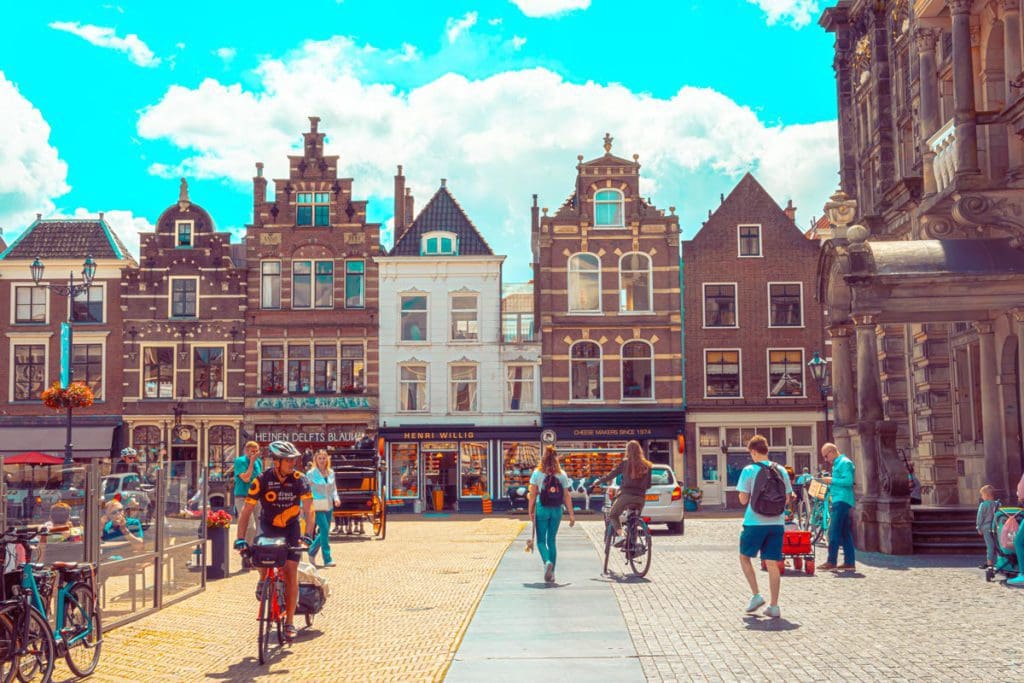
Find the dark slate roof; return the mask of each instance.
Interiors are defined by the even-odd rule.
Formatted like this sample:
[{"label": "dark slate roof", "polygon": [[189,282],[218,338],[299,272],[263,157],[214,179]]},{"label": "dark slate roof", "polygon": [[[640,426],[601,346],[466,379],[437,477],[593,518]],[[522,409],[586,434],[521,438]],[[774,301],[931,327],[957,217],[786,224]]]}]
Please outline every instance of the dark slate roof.
[{"label": "dark slate roof", "polygon": [[131,259],[129,252],[108,224],[103,219],[55,219],[53,220],[37,220],[31,225],[1,254],[0,258],[24,259],[30,260],[36,257],[59,259],[64,258],[84,258],[89,255],[96,259]]},{"label": "dark slate roof", "polygon": [[421,235],[434,231],[449,231],[457,236],[459,248],[458,255],[494,255],[492,250],[446,187],[442,185],[420,212],[411,225],[396,241],[389,255],[394,256],[420,256]]},{"label": "dark slate roof", "polygon": [[947,275],[1024,275],[1024,252],[1012,246],[1009,239],[949,239],[945,240],[878,241],[867,242],[873,259],[875,274],[880,276]]}]

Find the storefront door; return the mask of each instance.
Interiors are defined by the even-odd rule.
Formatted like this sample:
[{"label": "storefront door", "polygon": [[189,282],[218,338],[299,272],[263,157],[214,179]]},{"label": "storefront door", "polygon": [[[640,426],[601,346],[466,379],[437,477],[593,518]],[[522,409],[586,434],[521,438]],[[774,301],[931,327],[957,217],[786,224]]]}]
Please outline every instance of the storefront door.
[{"label": "storefront door", "polygon": [[700,455],[700,485],[703,495],[701,504],[705,506],[714,506],[723,504],[725,500],[723,484],[721,476],[723,469],[722,461],[724,457],[719,450],[704,452]]}]

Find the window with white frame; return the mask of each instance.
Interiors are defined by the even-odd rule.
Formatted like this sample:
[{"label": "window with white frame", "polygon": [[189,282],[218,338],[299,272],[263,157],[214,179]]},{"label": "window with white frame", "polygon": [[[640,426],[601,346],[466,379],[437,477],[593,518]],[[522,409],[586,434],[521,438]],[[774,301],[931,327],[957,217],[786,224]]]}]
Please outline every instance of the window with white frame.
[{"label": "window with white frame", "polygon": [[802,349],[768,349],[768,380],[770,397],[804,397],[804,365]]},{"label": "window with white frame", "polygon": [[281,261],[263,261],[261,264],[261,308],[266,309],[279,309],[281,306]]},{"label": "window with white frame", "polygon": [[365,286],[365,262],[362,260],[347,260],[345,266],[346,270],[345,277],[345,304],[346,308],[363,308],[365,304],[364,298]]},{"label": "window with white frame", "polygon": [[328,309],[333,307],[333,296],[334,266],[333,261],[324,261],[301,260],[292,262],[292,309],[306,309],[313,308]]},{"label": "window with white frame", "polygon": [[102,400],[103,390],[103,345],[98,343],[75,343],[72,355],[72,380],[76,382],[84,382],[89,386],[97,400]]},{"label": "window with white frame", "polygon": [[330,192],[298,192],[296,196],[296,226],[328,226],[330,222]]},{"label": "window with white frame", "polygon": [[526,343],[534,340],[533,324],[534,318],[533,313],[502,313],[502,329],[503,341],[506,343]]},{"label": "window with white frame", "polygon": [[457,237],[454,233],[448,232],[431,232],[423,235],[421,242],[421,255],[457,255],[458,251],[458,242]]},{"label": "window with white frame", "polygon": [[705,396],[709,398],[738,398],[742,396],[741,389],[741,376],[740,353],[739,349],[724,349],[712,350],[705,350]]},{"label": "window with white frame", "polygon": [[45,287],[27,286],[15,286],[15,314],[14,323],[19,324],[36,324],[45,323],[47,319],[47,295],[49,290]]},{"label": "window with white frame", "polygon": [[334,265],[333,261],[316,261],[314,268],[315,272],[314,291],[314,308],[333,308],[334,272]]},{"label": "window with white frame", "polygon": [[401,341],[427,341],[427,296],[423,294],[403,294],[400,298],[400,313]]},{"label": "window with white frame", "polygon": [[511,411],[528,411],[535,410],[534,390],[536,365],[513,364],[506,366],[508,402],[506,408]]},{"label": "window with white frame", "polygon": [[306,394],[311,392],[311,385],[310,346],[306,343],[290,344],[288,346],[288,394]]},{"label": "window with white frame", "polygon": [[450,369],[450,412],[478,412],[478,367],[474,364],[451,364]]},{"label": "window with white frame", "polygon": [[224,349],[220,347],[193,347],[193,398],[200,399],[224,399]]},{"label": "window with white frame", "polygon": [[46,367],[46,346],[42,344],[16,344],[13,348],[13,364],[12,373],[14,381],[14,387],[13,400],[18,401],[38,400],[45,387]]},{"label": "window with white frame", "polygon": [[601,400],[603,396],[602,385],[601,350],[599,345],[592,341],[581,341],[573,344],[570,351],[570,396],[572,400]]},{"label": "window with white frame", "polygon": [[729,283],[705,283],[703,287],[704,295],[704,327],[737,327],[736,306],[736,285]]},{"label": "window with white frame", "polygon": [[419,412],[428,410],[427,399],[427,366],[423,364],[405,364],[400,366],[399,391],[399,410],[406,412]]},{"label": "window with white frame", "polygon": [[594,196],[594,227],[622,227],[624,223],[624,202],[622,193],[615,189],[603,189],[597,191]]},{"label": "window with white frame", "polygon": [[149,399],[166,399],[173,398],[174,369],[174,349],[169,347],[144,347],[142,352],[143,362],[143,397]]},{"label": "window with white frame", "polygon": [[284,347],[280,344],[261,344],[261,394],[280,394],[284,392],[285,381],[284,366]]},{"label": "window with white frame", "polygon": [[569,312],[601,312],[601,267],[599,258],[595,254],[587,253],[580,253],[570,257],[568,261],[568,286]]},{"label": "window with white frame", "polygon": [[654,372],[652,347],[646,341],[633,340],[623,344],[621,352],[622,376],[622,399],[654,399],[653,386],[653,380]]},{"label": "window with white frame", "polygon": [[198,313],[198,278],[186,277],[184,278],[171,278],[171,318],[196,318]]},{"label": "window with white frame", "polygon": [[738,255],[741,257],[762,257],[761,240],[761,225],[737,225],[738,239]]},{"label": "window with white frame", "polygon": [[102,323],[104,319],[104,287],[100,285],[92,285],[79,292],[72,298],[71,307],[71,318],[74,323]]},{"label": "window with white frame", "polygon": [[365,346],[360,343],[351,344],[343,343],[341,347],[342,356],[341,367],[341,390],[346,393],[361,393],[365,388]]},{"label": "window with white frame", "polygon": [[176,240],[175,243],[176,248],[192,248],[194,245],[193,233],[194,225],[192,221],[177,221],[175,225]]},{"label": "window with white frame", "polygon": [[802,312],[802,287],[800,283],[769,283],[770,327],[799,327],[803,325]]},{"label": "window with white frame", "polygon": [[337,348],[335,344],[316,344],[314,351],[314,391],[319,394],[336,393],[338,388],[337,383]]},{"label": "window with white frame", "polygon": [[623,255],[620,259],[619,288],[620,312],[650,311],[652,307],[651,298],[652,293],[651,280],[651,259],[647,254],[632,252]]},{"label": "window with white frame", "polygon": [[451,341],[474,341],[478,339],[478,297],[474,294],[456,294],[451,297]]}]

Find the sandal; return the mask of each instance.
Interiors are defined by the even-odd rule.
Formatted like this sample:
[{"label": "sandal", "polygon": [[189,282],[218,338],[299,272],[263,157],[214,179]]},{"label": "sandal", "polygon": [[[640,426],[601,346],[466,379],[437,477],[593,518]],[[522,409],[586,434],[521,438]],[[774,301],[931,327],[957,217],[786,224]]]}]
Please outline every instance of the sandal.
[{"label": "sandal", "polygon": [[292,624],[286,624],[284,627],[284,637],[287,642],[293,642],[297,634],[297,628]]}]

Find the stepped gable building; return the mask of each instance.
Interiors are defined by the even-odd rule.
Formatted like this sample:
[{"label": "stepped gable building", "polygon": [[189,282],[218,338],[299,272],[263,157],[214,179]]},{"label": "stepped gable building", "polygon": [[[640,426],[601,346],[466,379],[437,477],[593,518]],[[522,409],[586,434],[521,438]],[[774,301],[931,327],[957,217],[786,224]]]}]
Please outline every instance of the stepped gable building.
[{"label": "stepped gable building", "polygon": [[[120,448],[123,353],[120,338],[122,319],[120,269],[135,262],[101,213],[97,219],[44,219],[40,216],[0,254],[0,365],[4,379],[0,384],[0,452],[11,455],[30,450],[60,456],[64,455],[66,415],[64,411],[55,412],[41,404],[42,391],[60,378],[60,324],[70,319],[73,327],[72,381],[85,381],[97,397],[92,407],[73,410],[73,441],[75,458],[110,456]],[[91,256],[97,268],[90,288],[72,299],[34,284],[29,266],[38,257],[44,265],[43,282],[66,286],[69,273],[74,273],[76,283],[80,285],[84,261]]]},{"label": "stepped gable building", "polygon": [[[859,494],[857,534],[860,547],[888,552],[961,551],[977,543],[969,516],[981,484],[994,484],[1005,501],[1020,476],[1024,459],[1021,440],[1022,394],[1020,371],[1024,332],[1024,140],[1024,90],[1018,87],[1022,78],[1021,2],[954,0],[883,1],[842,0],[825,11],[819,24],[835,36],[835,69],[838,105],[841,192],[826,206],[835,228],[821,255],[818,295],[826,304],[833,351],[837,443],[857,460]],[[922,486],[923,507],[908,506],[907,462],[913,463]],[[962,506],[963,533],[950,533],[934,515],[951,515],[950,507]],[[835,359],[850,359],[856,346],[855,365]]]},{"label": "stepped gable building", "polygon": [[138,450],[140,462],[146,467],[168,462],[171,477],[187,479],[193,487],[201,473],[208,470],[210,484],[232,477],[232,459],[238,455],[245,385],[245,323],[247,275],[244,262],[233,251],[228,232],[218,232],[209,213],[189,198],[187,182],[181,179],[178,201],[161,212],[153,232],[140,235],[140,262],[122,270],[121,291],[123,318],[120,348],[124,361],[124,416],[131,446]]},{"label": "stepped gable building", "polygon": [[249,271],[246,341],[246,370],[245,433],[264,445],[276,439],[287,439],[304,449],[347,447],[377,427],[378,375],[378,303],[377,266],[373,258],[381,255],[378,224],[366,221],[366,201],[353,198],[353,179],[339,177],[338,156],[325,154],[324,134],[318,130],[319,118],[310,116],[310,130],[304,134],[302,154],[289,156],[289,176],[274,180],[273,194],[268,198],[262,163],[257,163],[253,202],[254,217],[246,235],[246,260]]},{"label": "stepped gable building", "polygon": [[636,154],[631,161],[611,154],[612,137],[605,135],[603,156],[584,162],[580,155],[574,191],[552,216],[540,211],[534,198],[532,226],[537,324],[542,342],[541,403],[543,426],[554,430],[570,476],[581,482],[604,474],[620,459],[626,440],[639,439],[653,461],[671,464],[682,475],[679,435],[683,433],[682,365],[678,219],[672,206],[668,215],[640,196],[640,165]]},{"label": "stepped gable building", "polygon": [[783,210],[752,175],[746,174],[696,234],[682,245],[687,403],[686,479],[703,490],[703,505],[739,505],[735,487],[741,470],[751,461],[745,445],[756,432],[769,439],[771,459],[801,472],[804,467],[816,470],[818,450],[826,438],[822,399],[806,365],[816,351],[826,358],[822,306],[813,298],[819,247],[797,227],[792,203]]}]

